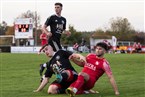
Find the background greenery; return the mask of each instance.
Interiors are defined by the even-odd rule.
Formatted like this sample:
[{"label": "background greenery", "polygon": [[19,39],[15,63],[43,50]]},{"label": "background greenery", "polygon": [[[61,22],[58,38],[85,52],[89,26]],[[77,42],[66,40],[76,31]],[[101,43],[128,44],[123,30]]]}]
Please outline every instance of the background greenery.
[{"label": "background greenery", "polygon": [[[139,31],[134,29],[134,28],[128,19],[123,17],[117,17],[113,18],[114,17],[110,18],[108,23],[107,24],[108,26],[104,28],[97,28],[96,26],[96,30],[90,31],[78,31],[74,26],[76,25],[69,25],[68,29],[71,33],[71,34],[68,38],[66,35],[62,35],[61,42],[61,44],[66,45],[71,45],[71,46],[75,43],[81,44],[82,40],[82,38],[86,40],[86,45],[89,45],[90,41],[90,38],[101,39],[111,39],[113,35],[114,36],[117,38],[117,41],[124,41],[139,42],[143,45],[145,45],[145,32],[143,31]],[[21,13],[21,17],[23,17],[27,16],[34,19],[33,38],[34,36],[35,45],[41,45],[40,34],[42,33],[41,31],[41,27],[42,25],[37,22],[41,20],[39,20],[40,15],[39,15],[35,12],[31,12],[29,9],[28,11],[22,14]],[[15,35],[14,26],[3,26],[3,23],[0,23],[0,35]],[[12,38],[8,38],[6,37],[4,38],[0,38],[0,45],[13,45],[12,42]],[[27,39],[23,39],[23,40],[25,43]],[[7,24],[4,20],[3,22],[5,22]],[[29,15],[27,14],[30,13]]]},{"label": "background greenery", "polygon": [[[49,83],[44,89],[44,90],[38,93],[33,93],[33,89],[34,90],[38,87],[39,83],[40,76],[39,75],[39,64],[44,62],[48,60],[47,59],[44,55],[30,54],[18,54],[4,53],[0,53],[0,97],[51,97],[67,97],[69,96],[65,94],[53,95],[49,95],[47,94],[47,90]],[[143,54],[107,54],[106,57],[110,63],[110,65],[112,69],[114,75],[120,92],[120,96],[118,97],[145,97],[145,55]],[[94,88],[94,90],[98,90],[101,94],[78,95],[75,97],[91,97],[89,96],[96,97],[116,97],[106,75],[104,74],[97,82]],[[74,65],[78,72],[82,69],[81,68],[75,65]],[[50,81],[50,82],[55,79],[53,77]]]}]

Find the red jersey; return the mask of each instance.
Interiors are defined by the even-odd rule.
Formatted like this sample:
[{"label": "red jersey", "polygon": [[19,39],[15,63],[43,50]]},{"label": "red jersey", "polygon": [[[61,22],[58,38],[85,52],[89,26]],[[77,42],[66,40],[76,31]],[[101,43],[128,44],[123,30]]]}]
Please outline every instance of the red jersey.
[{"label": "red jersey", "polygon": [[48,43],[47,39],[47,35],[44,33],[42,33],[40,37],[41,39],[41,44],[42,46]]},{"label": "red jersey", "polygon": [[138,48],[142,48],[141,44],[140,43],[136,44],[138,45]]},{"label": "red jersey", "polygon": [[83,72],[84,72],[90,75],[91,79],[93,76],[93,79],[97,81],[104,73],[104,72],[109,73],[113,74],[112,73],[109,65],[109,62],[104,58],[100,58],[98,57],[94,54],[89,54],[86,56],[86,60],[87,62],[84,67],[82,71]]},{"label": "red jersey", "polygon": [[133,48],[137,48],[138,46],[135,42],[133,45]]}]

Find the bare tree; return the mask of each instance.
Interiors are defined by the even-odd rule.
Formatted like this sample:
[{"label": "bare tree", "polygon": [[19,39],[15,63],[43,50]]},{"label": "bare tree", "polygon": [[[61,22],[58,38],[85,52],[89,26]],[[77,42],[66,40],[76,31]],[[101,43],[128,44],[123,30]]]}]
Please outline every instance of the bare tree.
[{"label": "bare tree", "polygon": [[7,29],[7,23],[4,21],[3,20],[1,24],[0,22],[0,35],[5,35],[5,33]]},{"label": "bare tree", "polygon": [[127,18],[117,17],[116,19],[112,18],[110,20],[110,30],[113,32],[119,32],[124,33],[129,32],[133,30],[134,30],[130,23],[129,22]]},{"label": "bare tree", "polygon": [[41,18],[40,20],[40,15],[37,15],[39,14],[35,11],[33,12],[29,10],[28,11],[21,14],[16,18],[32,18],[33,20],[34,29],[35,28],[40,27],[41,26],[40,22]]}]

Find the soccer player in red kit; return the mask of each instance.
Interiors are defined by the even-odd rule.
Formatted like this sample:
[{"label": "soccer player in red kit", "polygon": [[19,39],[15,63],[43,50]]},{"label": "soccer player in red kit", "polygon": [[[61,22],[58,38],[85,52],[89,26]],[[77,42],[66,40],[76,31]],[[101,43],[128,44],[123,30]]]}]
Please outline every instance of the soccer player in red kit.
[{"label": "soccer player in red kit", "polygon": [[43,45],[48,44],[48,38],[46,32],[45,34],[43,30],[42,33],[40,35],[41,42],[41,46],[45,46]]},{"label": "soccer player in red kit", "polygon": [[[110,68],[109,63],[104,57],[104,55],[111,47],[111,45],[109,43],[105,42],[101,42],[97,43],[95,50],[96,48],[96,54],[89,54],[86,56],[86,60],[82,60],[86,62],[82,62],[83,65],[84,63],[84,68],[82,70],[79,74],[77,80],[71,84],[69,88],[67,88],[66,93],[68,94],[72,97],[74,97],[75,94],[84,94],[85,92],[85,90],[89,90],[93,88],[94,86],[96,81],[105,73],[106,73],[114,90],[115,94],[115,95],[119,95],[119,92],[114,78],[112,72]],[[74,57],[78,57],[78,59],[81,55],[77,56],[72,56]]]}]

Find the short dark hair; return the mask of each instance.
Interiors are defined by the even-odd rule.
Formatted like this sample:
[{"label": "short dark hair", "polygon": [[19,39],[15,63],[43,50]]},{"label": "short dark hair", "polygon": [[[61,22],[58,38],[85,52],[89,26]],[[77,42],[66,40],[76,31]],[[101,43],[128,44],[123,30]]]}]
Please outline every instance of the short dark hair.
[{"label": "short dark hair", "polygon": [[39,52],[43,52],[42,51],[45,47],[49,45],[50,44],[46,44],[44,45],[40,48]]},{"label": "short dark hair", "polygon": [[55,2],[55,5],[59,5],[59,6],[63,7],[62,3],[57,2],[56,4]]},{"label": "short dark hair", "polygon": [[103,48],[107,51],[110,49],[111,49],[112,46],[109,44],[109,45],[104,42],[100,42],[95,45],[98,46],[99,46]]}]

